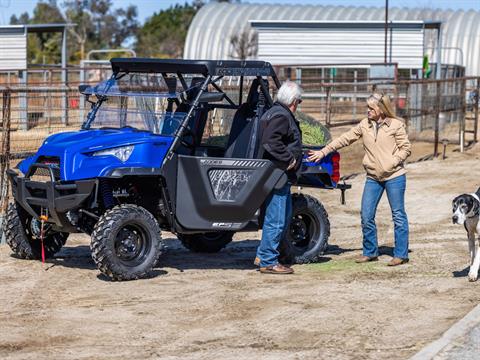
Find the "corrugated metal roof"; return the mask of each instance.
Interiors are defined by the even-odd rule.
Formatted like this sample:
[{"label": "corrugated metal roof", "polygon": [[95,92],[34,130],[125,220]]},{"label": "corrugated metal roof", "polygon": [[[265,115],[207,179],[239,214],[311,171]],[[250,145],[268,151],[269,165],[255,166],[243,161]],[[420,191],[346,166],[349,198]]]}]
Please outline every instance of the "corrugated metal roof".
[{"label": "corrugated metal roof", "polygon": [[[249,24],[251,20],[336,20],[342,21],[349,20],[377,21],[384,19],[384,7],[354,7],[332,6],[292,5],[270,5],[211,3],[201,8],[193,20],[188,32],[184,53],[184,59],[231,59],[233,50],[230,41],[231,37],[246,30],[253,31]],[[480,75],[480,12],[472,10],[467,11],[437,10],[414,8],[389,8],[389,21],[407,20],[442,21],[442,44],[445,48],[442,53],[442,63],[466,65],[466,75]],[[425,46],[432,49],[435,45],[435,35],[433,30],[431,36],[427,36]],[[428,49],[432,56],[434,50]]]}]

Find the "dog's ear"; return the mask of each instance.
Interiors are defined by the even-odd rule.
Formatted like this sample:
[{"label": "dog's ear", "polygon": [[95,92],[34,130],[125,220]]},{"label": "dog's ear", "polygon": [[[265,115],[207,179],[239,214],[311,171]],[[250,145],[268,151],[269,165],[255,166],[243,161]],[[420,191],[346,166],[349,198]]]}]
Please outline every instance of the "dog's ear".
[{"label": "dog's ear", "polygon": [[479,212],[479,205],[478,201],[474,200],[476,201],[473,201],[473,206],[472,204],[471,212],[473,212],[473,214],[477,215]]},{"label": "dog's ear", "polygon": [[480,186],[475,193],[479,198],[480,196]]}]

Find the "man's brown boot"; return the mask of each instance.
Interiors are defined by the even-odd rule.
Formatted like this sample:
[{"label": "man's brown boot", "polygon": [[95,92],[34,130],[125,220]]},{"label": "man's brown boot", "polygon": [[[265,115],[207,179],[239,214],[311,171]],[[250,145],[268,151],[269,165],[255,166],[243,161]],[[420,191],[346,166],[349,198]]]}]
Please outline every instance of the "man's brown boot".
[{"label": "man's brown boot", "polygon": [[391,261],[386,265],[389,266],[396,266],[407,263],[410,260],[407,258],[399,258],[395,257],[391,259]]},{"label": "man's brown boot", "polygon": [[270,274],[293,274],[294,270],[292,268],[279,264],[274,265],[265,267],[261,267],[260,270],[261,273]]},{"label": "man's brown boot", "polygon": [[363,255],[355,260],[356,263],[364,263],[374,261],[378,261],[378,257],[371,257],[365,256]]}]

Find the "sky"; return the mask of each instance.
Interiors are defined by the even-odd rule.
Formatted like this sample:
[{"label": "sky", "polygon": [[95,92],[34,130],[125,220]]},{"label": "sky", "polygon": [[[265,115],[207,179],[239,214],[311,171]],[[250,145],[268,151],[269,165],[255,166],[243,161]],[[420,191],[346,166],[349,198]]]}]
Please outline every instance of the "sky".
[{"label": "sky", "polygon": [[[389,0],[389,7],[422,7],[461,10],[467,10],[472,9],[480,11],[480,0]],[[165,9],[177,3],[185,4],[185,1],[180,0],[112,0],[114,7],[125,7],[131,4],[136,5],[139,13],[139,19],[142,23],[155,12]],[[243,0],[242,3],[284,4],[291,4],[293,3],[315,5],[370,6],[385,6],[385,0],[298,0],[294,1],[290,0]],[[0,0],[0,25],[5,25],[9,23],[10,16],[14,14],[18,16],[23,12],[27,11],[31,14],[38,0]],[[57,4],[61,4],[64,0],[57,0]]]}]

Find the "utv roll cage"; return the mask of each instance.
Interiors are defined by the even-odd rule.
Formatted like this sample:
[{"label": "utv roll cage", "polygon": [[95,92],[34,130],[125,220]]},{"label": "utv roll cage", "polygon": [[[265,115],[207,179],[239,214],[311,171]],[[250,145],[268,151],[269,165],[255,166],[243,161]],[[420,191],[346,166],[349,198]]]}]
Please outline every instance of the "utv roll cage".
[{"label": "utv roll cage", "polygon": [[280,83],[270,63],[262,61],[237,61],[233,60],[225,61],[201,60],[172,60],[141,58],[111,58],[112,69],[114,73],[131,73],[135,72],[140,73],[165,73],[188,74],[201,74],[206,77],[211,76],[263,76],[272,77],[279,88]]},{"label": "utv roll cage", "polygon": [[[111,58],[111,64],[113,73],[102,92],[107,92],[109,88],[117,80],[128,74],[137,73],[146,74],[150,73],[161,74],[168,87],[169,93],[176,94],[176,79],[180,82],[183,91],[180,95],[180,101],[176,99],[177,105],[183,104],[189,106],[185,117],[174,134],[174,139],[169,152],[162,165],[171,158],[187,128],[194,111],[200,107],[210,110],[217,108],[238,110],[243,102],[243,87],[244,77],[256,77],[255,82],[250,88],[250,92],[259,88],[261,93],[257,117],[262,115],[264,105],[273,106],[273,100],[270,95],[268,78],[271,78],[277,90],[281,85],[271,64],[263,61],[244,61],[182,60],[138,58]],[[221,88],[218,83],[224,76],[232,76],[239,77],[239,90],[238,103],[231,99]],[[93,106],[85,122],[81,129],[88,129],[95,117],[98,108],[107,97],[97,95],[99,99]],[[184,75],[201,75],[202,77],[192,79],[192,84],[188,85]],[[80,86],[79,91],[86,96],[88,86]],[[208,92],[209,85],[214,88],[216,92]],[[249,93],[249,98],[253,95]]]},{"label": "utv roll cage", "polygon": [[[271,106],[273,102],[268,91],[268,86],[262,81],[263,77],[271,77],[276,87],[280,88],[280,83],[273,68],[270,63],[262,61],[235,61],[189,60],[171,60],[140,58],[112,58],[111,62],[113,73],[112,77],[119,78],[124,74],[135,73],[161,73],[168,85],[168,74],[175,74],[181,83],[184,91],[187,92],[191,89],[187,84],[183,75],[190,74],[200,74],[204,76],[204,81],[197,85],[201,88],[195,100],[189,105],[198,105],[199,100],[217,100],[222,94],[230,106],[226,105],[217,104],[213,107],[222,108],[237,108],[242,104],[243,84],[243,80],[244,76],[255,77],[260,81],[261,90]],[[240,77],[239,101],[237,105],[216,83],[225,76],[236,76]],[[218,94],[211,93],[206,97],[202,99],[202,95],[207,89],[207,85],[212,85],[218,92]]]}]

